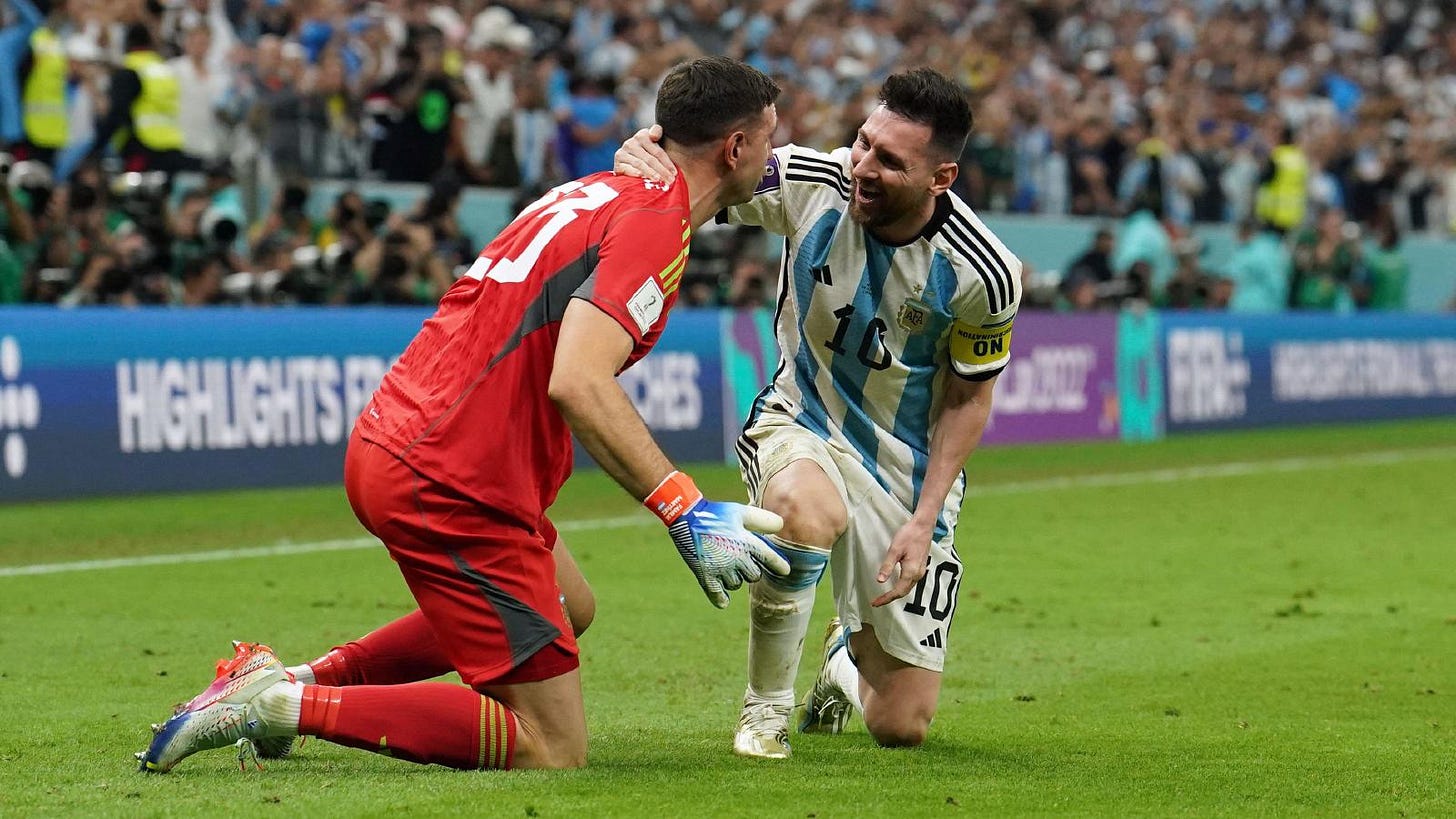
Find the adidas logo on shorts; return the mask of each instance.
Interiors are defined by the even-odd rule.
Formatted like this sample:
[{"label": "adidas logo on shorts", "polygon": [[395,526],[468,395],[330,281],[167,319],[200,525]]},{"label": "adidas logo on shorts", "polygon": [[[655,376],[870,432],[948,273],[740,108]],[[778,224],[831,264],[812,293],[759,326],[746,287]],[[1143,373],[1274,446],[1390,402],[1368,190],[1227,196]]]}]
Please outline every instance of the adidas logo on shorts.
[{"label": "adidas logo on shorts", "polygon": [[932,633],[920,641],[919,645],[932,648],[944,648],[943,636],[941,628],[937,627]]}]

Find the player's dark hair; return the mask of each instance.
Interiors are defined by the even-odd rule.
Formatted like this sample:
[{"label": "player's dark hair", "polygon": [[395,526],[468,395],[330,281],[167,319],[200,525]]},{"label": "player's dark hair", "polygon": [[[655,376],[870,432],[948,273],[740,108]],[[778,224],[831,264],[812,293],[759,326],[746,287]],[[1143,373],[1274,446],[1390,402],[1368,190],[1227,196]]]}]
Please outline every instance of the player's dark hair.
[{"label": "player's dark hair", "polygon": [[973,124],[972,112],[965,92],[959,84],[934,69],[923,67],[890,75],[883,84],[879,98],[888,110],[908,120],[928,126],[931,130],[931,145],[948,161],[959,159]]},{"label": "player's dark hair", "polygon": [[780,87],[764,73],[742,62],[724,57],[713,56],[692,60],[677,66],[666,77],[656,97],[656,120],[663,128],[663,143],[671,142],[688,148],[700,146],[725,136],[761,114],[764,108],[774,103],[780,94]]}]

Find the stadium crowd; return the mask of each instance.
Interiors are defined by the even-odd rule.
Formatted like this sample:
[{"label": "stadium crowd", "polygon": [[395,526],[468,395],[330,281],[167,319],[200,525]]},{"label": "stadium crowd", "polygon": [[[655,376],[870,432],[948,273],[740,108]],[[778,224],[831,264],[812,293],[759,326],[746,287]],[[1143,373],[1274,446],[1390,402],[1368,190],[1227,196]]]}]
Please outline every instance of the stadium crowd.
[{"label": "stadium crowd", "polygon": [[[885,76],[899,67],[930,64],[961,80],[972,99],[976,123],[956,190],[982,211],[1105,217],[1124,221],[1066,268],[1053,289],[1029,288],[1029,304],[1087,310],[1135,298],[1163,305],[1254,309],[1400,306],[1402,233],[1456,233],[1456,8],[1444,0],[635,0],[453,0],[7,0],[0,40],[0,140],[4,140],[0,303],[432,303],[488,237],[463,235],[454,216],[463,185],[513,188],[523,201],[557,181],[609,168],[619,141],[650,120],[657,84],[671,65],[701,52],[734,55],[773,75],[783,87],[777,140],[827,149],[849,144]],[[690,303],[761,304],[772,287],[763,241],[707,234],[683,292]],[[307,212],[308,179],[426,182],[429,192],[413,211],[389,213],[383,203],[346,192],[323,219]],[[1198,222],[1232,222],[1246,238],[1228,271],[1204,271],[1188,228]],[[201,185],[172,190],[182,170]]]}]

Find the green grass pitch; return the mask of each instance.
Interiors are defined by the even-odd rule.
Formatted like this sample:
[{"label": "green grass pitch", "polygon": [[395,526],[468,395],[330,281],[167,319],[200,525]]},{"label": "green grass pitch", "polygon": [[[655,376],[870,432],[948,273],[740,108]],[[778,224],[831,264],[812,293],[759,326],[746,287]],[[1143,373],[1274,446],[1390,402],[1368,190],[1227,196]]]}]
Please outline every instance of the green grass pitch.
[{"label": "green grass pitch", "polygon": [[[793,737],[795,756],[782,764],[738,759],[728,751],[743,685],[746,607],[742,592],[725,612],[709,607],[658,525],[625,496],[598,473],[578,474],[553,511],[599,598],[599,617],[581,646],[591,743],[588,768],[571,772],[456,773],[311,741],[292,758],[243,775],[228,750],[196,755],[165,777],[138,774],[131,756],[148,740],[147,725],[202,688],[231,638],[267,641],[295,663],[408,611],[412,601],[382,547],[19,575],[18,566],[360,538],[339,487],[151,497],[0,507],[0,815],[497,816],[507,817],[704,816],[1339,815],[1452,815],[1456,801],[1456,421],[1444,420],[1184,437],[1152,445],[1074,445],[989,449],[972,458],[972,494],[956,542],[967,564],[939,714],[923,749],[877,750],[859,722],[841,737]],[[710,495],[742,497],[735,471],[717,466],[691,470]],[[816,644],[831,608],[828,584],[822,590],[809,643]],[[813,649],[799,673],[801,696],[818,663]]]}]

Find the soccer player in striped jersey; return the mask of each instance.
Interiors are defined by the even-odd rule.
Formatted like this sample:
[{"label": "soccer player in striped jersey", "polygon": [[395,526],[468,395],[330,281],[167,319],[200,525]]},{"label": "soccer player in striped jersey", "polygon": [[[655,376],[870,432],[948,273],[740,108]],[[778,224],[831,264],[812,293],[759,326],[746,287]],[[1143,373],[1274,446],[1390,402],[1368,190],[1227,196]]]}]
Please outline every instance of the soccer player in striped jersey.
[{"label": "soccer player in striped jersey", "polygon": [[[961,468],[979,441],[989,415],[996,378],[1008,362],[1011,331],[1021,292],[1019,261],[950,190],[973,117],[963,92],[953,81],[928,68],[891,75],[852,146],[825,153],[794,146],[775,149],[754,199],[719,215],[731,223],[761,226],[786,236],[775,323],[781,359],[772,383],[757,397],[736,448],[752,502],[782,514],[787,524],[770,539],[793,567],[788,578],[768,578],[752,585],[749,680],[733,750],[745,756],[783,758],[790,754],[787,733],[795,679],[818,580],[830,563],[838,616],[826,634],[821,672],[807,698],[800,730],[838,733],[854,709],[882,746],[915,746],[924,741],[938,700],[946,648],[963,570],[953,542],[966,480]],[[649,131],[642,131],[618,151],[617,171],[661,179],[671,178]]]},{"label": "soccer player in striped jersey", "polygon": [[[238,643],[233,661],[220,663],[214,683],[155,729],[151,747],[137,755],[143,771],[165,772],[196,751],[263,740],[279,754],[293,735],[306,735],[407,760],[464,769],[555,768],[583,765],[587,741],[575,634],[591,604],[589,591],[545,514],[571,470],[573,432],[602,468],[664,521],[679,552],[712,602],[725,607],[728,592],[768,571],[788,574],[789,565],[752,531],[771,532],[780,522],[762,509],[708,501],[660,450],[614,377],[653,348],[675,301],[692,231],[724,207],[749,200],[770,152],[778,87],[760,71],[716,56],[682,64],[667,76],[656,100],[670,154],[682,173],[670,185],[601,173],[559,186],[517,215],[448,293],[374,393],[355,426],[345,460],[345,489],[358,519],[386,545],[420,609],[301,667],[286,669],[265,645]],[[466,686],[424,681],[454,669]]]}]

